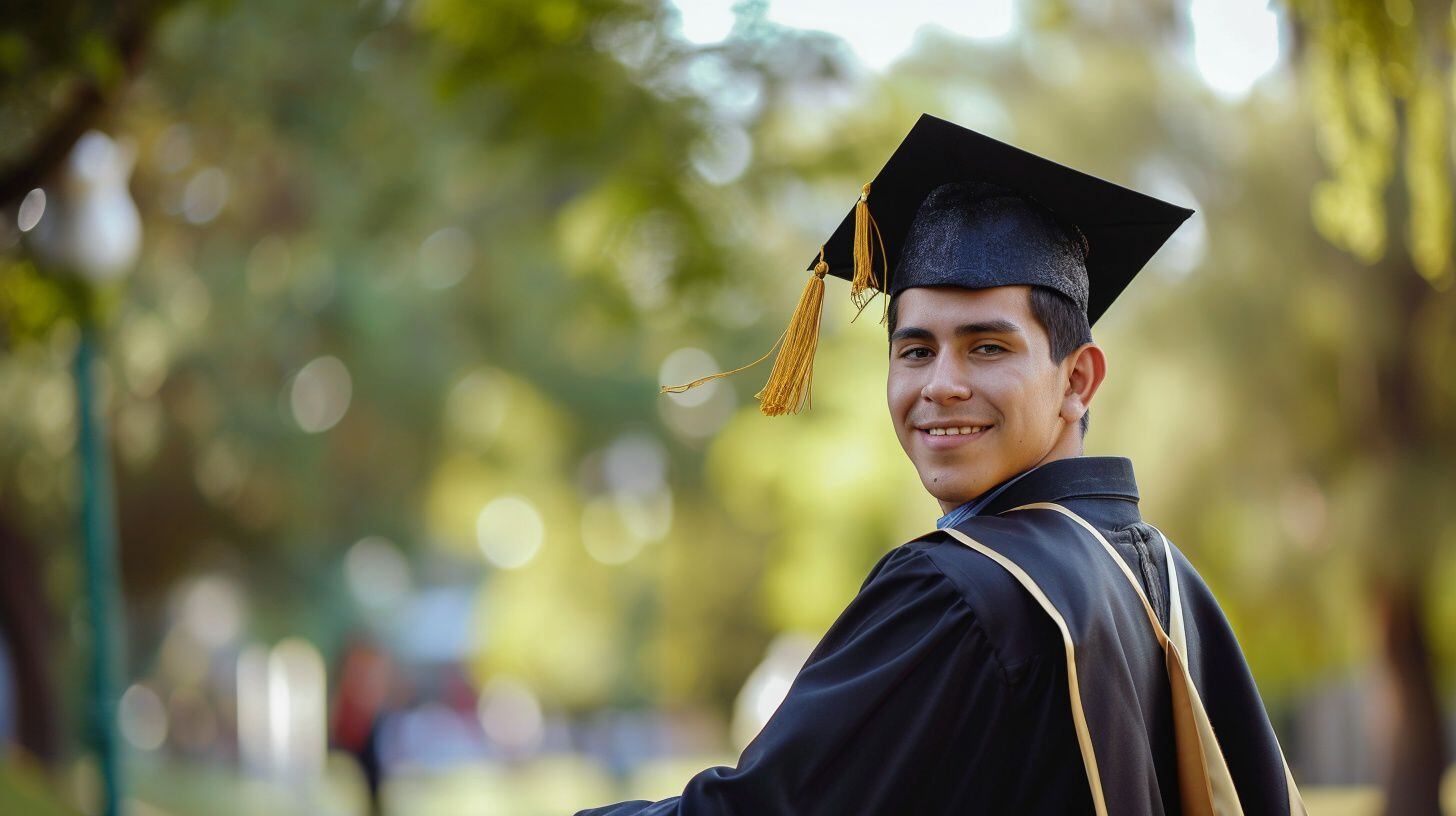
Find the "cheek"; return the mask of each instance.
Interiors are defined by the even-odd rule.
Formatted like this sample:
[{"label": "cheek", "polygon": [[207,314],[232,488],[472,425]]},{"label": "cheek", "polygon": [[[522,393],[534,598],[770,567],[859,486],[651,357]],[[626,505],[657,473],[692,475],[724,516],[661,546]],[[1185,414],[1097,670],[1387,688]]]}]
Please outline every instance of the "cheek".
[{"label": "cheek", "polygon": [[1051,402],[1053,393],[1041,379],[1034,378],[1024,371],[1006,371],[1005,375],[986,381],[980,389],[980,394],[999,415],[1004,425],[1014,430],[1023,428],[1040,426],[1044,416],[1058,411],[1059,406]]},{"label": "cheek", "polygon": [[918,390],[908,377],[892,375],[887,384],[887,402],[892,417],[898,421],[903,419],[914,404]]},{"label": "cheek", "polygon": [[975,390],[978,399],[988,404],[999,414],[1002,421],[1018,422],[1021,406],[1025,398],[1024,381],[1013,372],[1000,371],[991,376],[982,377],[977,384]]},{"label": "cheek", "polygon": [[1021,425],[1037,431],[1056,419],[1060,413],[1061,406],[1059,398],[1060,391],[1056,387],[1056,382],[1049,378],[1038,377],[1035,381],[1025,383],[1019,398],[1020,402]]}]

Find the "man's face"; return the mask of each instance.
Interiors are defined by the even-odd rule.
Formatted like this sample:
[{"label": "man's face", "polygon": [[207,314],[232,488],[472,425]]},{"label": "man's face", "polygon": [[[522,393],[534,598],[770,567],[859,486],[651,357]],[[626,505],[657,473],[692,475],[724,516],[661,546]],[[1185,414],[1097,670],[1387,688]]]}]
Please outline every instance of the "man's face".
[{"label": "man's face", "polygon": [[887,388],[888,407],[902,446],[916,468],[925,487],[947,509],[975,497],[1008,478],[1041,463],[1063,437],[1067,425],[1061,414],[1068,383],[1063,367],[1050,361],[1048,335],[1030,311],[1029,285],[974,289],[954,287],[914,287],[900,293],[897,303],[897,327],[891,338]]}]

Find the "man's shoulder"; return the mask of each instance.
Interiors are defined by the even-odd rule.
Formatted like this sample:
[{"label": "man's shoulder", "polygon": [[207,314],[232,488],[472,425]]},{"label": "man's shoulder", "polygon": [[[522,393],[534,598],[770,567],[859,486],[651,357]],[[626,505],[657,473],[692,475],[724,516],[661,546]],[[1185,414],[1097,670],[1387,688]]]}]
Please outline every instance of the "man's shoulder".
[{"label": "man's shoulder", "polygon": [[[1002,565],[942,530],[904,544],[902,548],[919,554],[949,581],[974,614],[987,634],[1009,662],[1050,650],[1059,654],[1062,647],[1060,633],[1053,621],[1013,575]],[[1003,517],[974,517],[956,525],[956,529],[993,550],[999,551],[1030,535],[1026,520]]]},{"label": "man's shoulder", "polygon": [[[986,593],[999,594],[1004,586],[1015,587],[1016,583],[1006,571],[992,560],[962,543],[945,530],[939,530],[901,546],[908,553],[916,553],[928,563],[933,565],[963,592],[967,601],[974,608],[982,606],[988,599]],[[975,538],[978,519],[970,519],[958,526],[958,530]]]},{"label": "man's shoulder", "polygon": [[[1014,577],[994,561],[964,545],[943,530],[937,530],[886,551],[864,579],[860,593],[871,587],[911,582],[945,587],[950,595],[959,597],[976,615],[991,624],[1021,610],[1021,600],[1025,593]],[[987,521],[998,527],[992,519],[971,519],[957,526],[963,532],[985,527]],[[996,540],[1005,542],[1005,535]]]},{"label": "man's shoulder", "polygon": [[[998,562],[945,530],[939,530],[903,545],[920,551],[953,581],[967,589],[967,600],[975,607],[1001,601],[1008,592],[1024,592],[1019,581]],[[955,530],[978,545],[1016,561],[1019,553],[1038,545],[1044,548],[1076,532],[1067,520],[1054,514],[1019,513],[1005,516],[975,516],[955,524]]]}]

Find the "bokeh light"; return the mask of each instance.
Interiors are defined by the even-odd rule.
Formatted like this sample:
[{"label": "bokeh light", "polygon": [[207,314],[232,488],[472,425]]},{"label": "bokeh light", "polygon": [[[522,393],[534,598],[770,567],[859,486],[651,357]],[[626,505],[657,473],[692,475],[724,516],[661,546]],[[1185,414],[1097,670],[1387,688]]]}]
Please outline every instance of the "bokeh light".
[{"label": "bokeh light", "polygon": [[387,610],[394,608],[406,599],[412,587],[410,567],[404,556],[393,542],[383,536],[369,536],[359,540],[349,548],[344,560],[344,567],[349,588],[356,600],[368,608]]},{"label": "bokeh light", "polygon": [[198,643],[209,649],[217,649],[233,641],[242,631],[247,614],[243,592],[235,581],[222,575],[206,575],[179,586],[174,615]]},{"label": "bokeh light", "polygon": [[1190,0],[1187,7],[1193,33],[1193,58],[1199,72],[1210,88],[1227,99],[1235,100],[1247,94],[1256,81],[1273,69],[1279,63],[1280,51],[1278,15],[1266,0]]},{"label": "bokeh light", "polygon": [[326,431],[342,419],[349,406],[352,396],[352,381],[348,369],[341,360],[332,356],[322,356],[311,361],[301,368],[293,378],[289,392],[289,402],[294,420],[302,430],[311,433]]},{"label": "bokeh light", "polygon": [[522,754],[535,750],[541,743],[544,735],[542,711],[538,700],[527,685],[511,677],[499,675],[488,680],[481,691],[478,706],[478,716],[486,736],[498,745],[510,752]]},{"label": "bokeh light", "polygon": [[228,178],[220,168],[209,167],[201,170],[189,180],[183,192],[182,211],[185,218],[193,224],[201,225],[213,220],[220,214],[228,199],[230,188]]},{"label": "bokeh light", "polygon": [[458,283],[469,271],[474,259],[474,249],[468,234],[458,227],[446,227],[433,233],[423,241],[420,247],[418,274],[423,285],[430,289],[446,289]]},{"label": "bokeh light", "polygon": [[44,215],[46,207],[46,194],[42,188],[35,188],[28,193],[21,202],[17,215],[17,226],[21,232],[28,232],[36,227]]},{"label": "bokeh light", "polygon": [[518,494],[508,494],[493,499],[481,509],[476,522],[477,543],[488,561],[499,568],[514,569],[526,565],[535,557],[542,546],[544,537],[544,523],[535,505],[527,498]]},{"label": "bokeh light", "polygon": [[161,747],[167,736],[168,728],[167,710],[162,701],[153,690],[143,684],[133,684],[122,695],[118,708],[119,728],[122,735],[130,744],[143,751],[153,751]]}]

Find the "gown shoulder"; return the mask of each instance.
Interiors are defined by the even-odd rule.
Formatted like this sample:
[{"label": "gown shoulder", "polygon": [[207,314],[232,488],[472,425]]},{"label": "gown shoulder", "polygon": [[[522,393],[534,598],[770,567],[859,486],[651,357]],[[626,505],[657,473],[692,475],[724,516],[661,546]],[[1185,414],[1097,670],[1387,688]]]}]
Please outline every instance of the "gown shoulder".
[{"label": "gown shoulder", "polygon": [[[988,648],[1006,673],[1006,681],[1014,683],[1022,676],[1021,668],[1036,660],[1061,659],[1064,653],[1062,637],[1055,623],[1005,568],[941,531],[901,546],[919,553],[940,573],[971,610],[986,634]],[[974,538],[977,519],[970,519],[971,523],[958,526]]]}]

